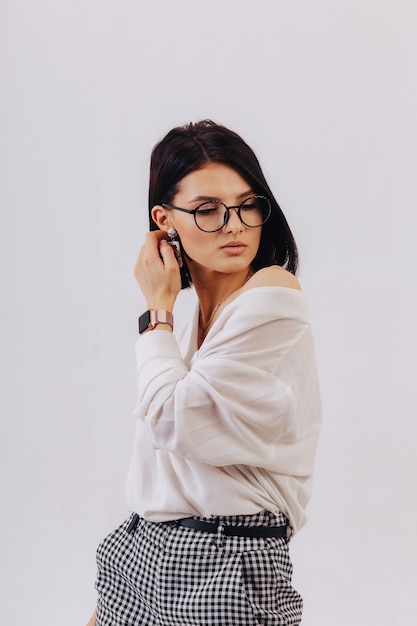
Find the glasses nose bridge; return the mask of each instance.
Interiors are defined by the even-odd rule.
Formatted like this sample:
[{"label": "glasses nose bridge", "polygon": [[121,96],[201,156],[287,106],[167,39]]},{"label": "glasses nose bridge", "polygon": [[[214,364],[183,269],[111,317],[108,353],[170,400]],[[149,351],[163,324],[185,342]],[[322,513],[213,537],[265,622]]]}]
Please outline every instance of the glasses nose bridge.
[{"label": "glasses nose bridge", "polygon": [[225,211],[224,224],[225,226],[227,224],[230,218],[230,210],[233,209],[235,210],[238,217],[241,223],[243,223],[242,220],[240,213],[241,205],[234,205],[228,206],[224,204],[222,205],[225,207]]}]

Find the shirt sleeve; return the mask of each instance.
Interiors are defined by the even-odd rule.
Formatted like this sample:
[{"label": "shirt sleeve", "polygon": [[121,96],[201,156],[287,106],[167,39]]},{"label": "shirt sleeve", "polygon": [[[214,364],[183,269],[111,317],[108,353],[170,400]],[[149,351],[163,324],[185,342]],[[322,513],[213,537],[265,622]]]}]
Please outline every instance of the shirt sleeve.
[{"label": "shirt sleeve", "polygon": [[299,291],[276,287],[272,288],[256,288],[241,295],[226,307],[209,332],[204,343],[193,359],[190,366],[186,366],[174,335],[166,331],[156,330],[145,334],[137,341],[136,350],[138,369],[139,399],[134,415],[144,421],[146,435],[154,448],[163,449],[185,458],[216,466],[241,464],[266,467],[274,464],[274,443],[293,436],[297,415],[297,394],[301,390],[300,381],[306,368],[306,355],[302,340],[308,325],[304,297]]}]

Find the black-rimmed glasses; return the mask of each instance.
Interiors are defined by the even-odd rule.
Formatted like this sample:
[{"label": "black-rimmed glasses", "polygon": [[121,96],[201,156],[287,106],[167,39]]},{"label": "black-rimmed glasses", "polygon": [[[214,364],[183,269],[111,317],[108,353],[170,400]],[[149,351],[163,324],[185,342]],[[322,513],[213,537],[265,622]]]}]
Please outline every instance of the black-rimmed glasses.
[{"label": "black-rimmed glasses", "polygon": [[193,210],[184,209],[164,202],[161,206],[191,214],[194,216],[195,223],[198,228],[204,232],[215,232],[222,229],[228,221],[230,216],[230,210],[235,209],[239,218],[244,225],[250,228],[257,228],[263,225],[269,219],[271,212],[271,203],[268,197],[258,195],[254,195],[245,199],[240,205],[228,206],[222,202],[215,200],[206,201]]}]

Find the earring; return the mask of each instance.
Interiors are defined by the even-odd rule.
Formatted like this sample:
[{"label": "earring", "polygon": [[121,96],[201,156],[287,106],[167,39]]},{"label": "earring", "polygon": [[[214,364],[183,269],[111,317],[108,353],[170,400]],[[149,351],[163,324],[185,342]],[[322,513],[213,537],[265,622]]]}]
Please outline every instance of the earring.
[{"label": "earring", "polygon": [[169,228],[167,232],[167,234],[170,239],[171,240],[167,242],[172,248],[180,268],[183,266],[183,262],[180,247],[180,242],[175,238],[179,236],[178,235],[177,231],[173,228]]}]

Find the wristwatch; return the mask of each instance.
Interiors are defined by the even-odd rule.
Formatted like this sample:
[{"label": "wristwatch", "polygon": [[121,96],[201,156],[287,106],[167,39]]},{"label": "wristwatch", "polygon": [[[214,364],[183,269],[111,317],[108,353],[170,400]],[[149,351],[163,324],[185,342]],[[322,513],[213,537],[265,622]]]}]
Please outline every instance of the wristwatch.
[{"label": "wristwatch", "polygon": [[148,330],[154,329],[157,325],[162,323],[170,325],[173,330],[173,316],[171,312],[164,310],[156,310],[150,309],[141,315],[138,320],[139,328],[139,335]]}]

